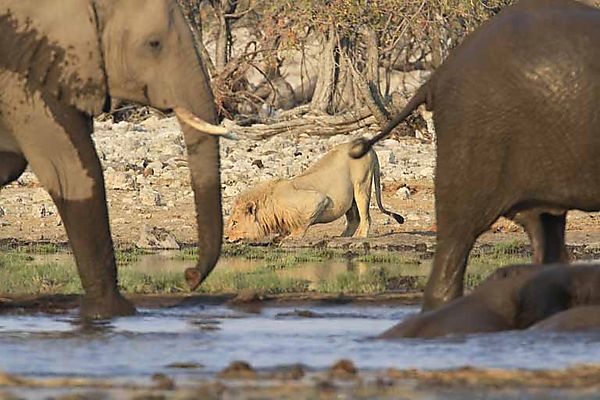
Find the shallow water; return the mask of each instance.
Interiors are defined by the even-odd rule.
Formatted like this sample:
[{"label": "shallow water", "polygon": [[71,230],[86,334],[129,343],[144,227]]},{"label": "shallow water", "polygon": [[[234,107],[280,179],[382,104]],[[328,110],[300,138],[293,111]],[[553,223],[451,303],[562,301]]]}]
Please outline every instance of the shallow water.
[{"label": "shallow water", "polygon": [[[542,369],[566,367],[575,364],[600,362],[600,333],[572,334],[509,332],[432,340],[407,339],[392,341],[371,340],[371,336],[378,334],[417,310],[413,307],[369,306],[348,306],[280,307],[263,308],[259,313],[249,313],[221,306],[143,310],[135,317],[121,318],[93,325],[82,325],[75,314],[64,316],[0,316],[0,371],[31,376],[81,376],[132,379],[146,377],[159,371],[177,377],[216,373],[234,360],[246,360],[259,369],[285,364],[302,363],[313,369],[324,369],[340,358],[350,358],[360,369],[377,369],[387,367],[435,369],[445,369],[462,366]],[[202,368],[190,370],[168,368],[169,363],[200,363]],[[298,310],[312,312],[313,318],[302,317]]]},{"label": "shallow water", "polygon": [[[431,260],[420,260],[412,263],[380,262],[367,262],[352,260],[333,259],[317,261],[296,262],[291,265],[287,264],[284,257],[278,260],[250,259],[242,257],[221,257],[214,271],[208,279],[209,287],[212,280],[218,280],[224,276],[231,282],[229,273],[246,274],[251,273],[264,274],[284,280],[293,280],[305,282],[307,290],[323,291],[340,289],[335,286],[337,280],[345,279],[351,283],[369,281],[384,284],[387,291],[406,290],[408,285],[414,285],[419,278],[424,280],[429,273],[431,266]],[[146,254],[137,256],[135,260],[119,267],[120,272],[133,271],[149,275],[172,274],[179,276],[188,268],[195,266],[196,260],[181,259],[179,252],[165,251],[154,254]],[[31,255],[35,263],[39,265],[56,263],[75,270],[73,255],[65,253],[44,255]],[[404,280],[400,277],[409,277]]]}]

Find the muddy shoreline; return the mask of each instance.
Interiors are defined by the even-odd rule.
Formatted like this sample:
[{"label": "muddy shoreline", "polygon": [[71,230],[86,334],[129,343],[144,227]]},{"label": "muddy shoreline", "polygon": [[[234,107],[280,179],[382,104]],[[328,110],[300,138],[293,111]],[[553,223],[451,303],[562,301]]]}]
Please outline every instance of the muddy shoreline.
[{"label": "muddy shoreline", "polygon": [[[312,234],[301,240],[286,240],[279,242],[228,244],[224,245],[226,256],[228,250],[235,252],[236,248],[247,246],[265,250],[274,249],[283,249],[289,251],[308,249],[322,249],[351,250],[359,254],[363,254],[372,250],[379,251],[415,253],[419,254],[423,257],[433,257],[435,249],[435,233],[430,231],[415,230],[408,232],[398,232],[372,236],[367,239],[334,237],[326,235]],[[573,258],[580,260],[594,259],[600,256],[600,231],[591,230],[566,230],[567,248]],[[473,249],[474,254],[478,252],[485,252],[495,246],[503,244],[510,245],[520,254],[531,255],[531,247],[525,233],[521,231],[509,232],[496,232],[490,231],[481,235]],[[69,246],[66,238],[54,237],[39,239],[28,237],[0,237],[0,249],[21,248],[49,245],[55,246],[59,250],[69,251]],[[115,240],[115,247],[119,249],[129,249],[138,247],[134,236],[126,240]],[[178,241],[180,249],[194,248],[197,244],[192,240],[187,241]],[[159,251],[162,249],[149,249]]]},{"label": "muddy shoreline", "polygon": [[213,378],[191,375],[187,380],[177,381],[170,378],[165,374],[155,374],[150,379],[122,382],[110,380],[70,377],[32,378],[0,373],[0,399],[41,397],[62,399],[85,398],[116,399],[234,399],[332,399],[336,398],[363,399],[411,399],[415,398],[454,399],[495,398],[501,399],[590,398],[600,389],[600,365],[582,365],[565,369],[523,370],[480,369],[467,367],[442,371],[401,370],[392,368],[376,371],[363,371],[354,369],[351,361],[341,360],[325,371],[311,371],[300,365],[283,366],[268,370],[255,370],[248,363],[236,362]]},{"label": "muddy shoreline", "polygon": [[[320,306],[327,305],[416,305],[420,303],[422,296],[422,292],[367,294],[335,294],[313,293],[261,294],[253,292],[244,292],[237,294],[233,293],[215,294],[191,294],[187,293],[167,294],[138,294],[124,295],[129,299],[139,308],[148,309],[157,309],[181,307],[225,306],[246,311],[259,312],[262,307],[292,307],[299,306],[306,307],[316,305]],[[0,298],[0,315],[33,315],[42,313],[49,314],[65,314],[79,307],[81,295],[77,294],[40,294],[38,295],[5,295]]]}]

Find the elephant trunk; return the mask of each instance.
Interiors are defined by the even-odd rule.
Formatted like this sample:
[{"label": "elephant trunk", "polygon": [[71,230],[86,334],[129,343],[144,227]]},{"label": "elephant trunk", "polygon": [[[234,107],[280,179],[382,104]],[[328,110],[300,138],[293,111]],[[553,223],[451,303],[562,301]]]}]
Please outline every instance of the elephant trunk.
[{"label": "elephant trunk", "polygon": [[175,20],[182,25],[180,40],[190,44],[168,59],[163,74],[173,79],[164,81],[167,86],[157,88],[155,96],[159,100],[164,98],[163,105],[174,110],[181,126],[188,155],[188,164],[195,201],[198,236],[198,258],[196,266],[185,271],[186,281],[192,290],[196,289],[208,276],[216,265],[220,254],[223,234],[223,220],[222,213],[219,150],[219,137],[225,133],[225,128],[214,125],[218,123],[218,115],[208,75],[200,58],[195,49],[191,32],[181,13],[177,13]]},{"label": "elephant trunk", "polygon": [[219,153],[219,139],[206,133],[202,133],[188,124],[182,117],[178,115],[183,132],[188,154],[188,164],[191,176],[191,182],[195,198],[197,224],[198,228],[198,260],[195,268],[188,268],[185,272],[186,280],[192,290],[198,287],[211,272],[218,260],[221,248],[223,231]]}]

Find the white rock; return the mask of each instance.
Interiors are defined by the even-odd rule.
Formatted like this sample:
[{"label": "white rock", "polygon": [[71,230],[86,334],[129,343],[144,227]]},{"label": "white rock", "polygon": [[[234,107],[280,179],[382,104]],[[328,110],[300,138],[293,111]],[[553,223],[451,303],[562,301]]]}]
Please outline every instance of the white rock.
[{"label": "white rock", "polygon": [[181,249],[173,234],[162,228],[156,227],[150,227],[146,225],[141,228],[140,237],[136,245],[138,248],[147,249]]},{"label": "white rock", "polygon": [[155,173],[156,173],[162,170],[163,168],[163,163],[160,161],[155,161],[148,163],[147,168],[152,168]]},{"label": "white rock", "polygon": [[107,188],[117,190],[136,190],[136,183],[135,178],[132,173],[128,172],[115,171],[114,169],[108,168],[105,174],[105,183]]},{"label": "white rock", "polygon": [[148,206],[162,206],[162,198],[159,192],[155,190],[149,188],[145,188],[140,191],[139,195],[139,199],[142,204]]},{"label": "white rock", "polygon": [[410,199],[410,195],[411,196],[409,188],[405,186],[403,186],[396,191],[395,195],[403,199]]}]

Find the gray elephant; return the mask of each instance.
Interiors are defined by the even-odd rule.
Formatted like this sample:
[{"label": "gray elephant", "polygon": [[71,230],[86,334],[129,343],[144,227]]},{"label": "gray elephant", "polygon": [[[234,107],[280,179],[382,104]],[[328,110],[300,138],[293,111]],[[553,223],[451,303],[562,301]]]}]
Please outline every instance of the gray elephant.
[{"label": "gray elephant", "polygon": [[197,212],[199,257],[197,268],[186,271],[188,282],[195,288],[209,274],[219,257],[222,233],[218,138],[213,135],[224,131],[216,125],[217,115],[207,74],[196,51],[190,30],[175,0],[43,0],[0,0],[0,187],[18,178],[28,164],[52,197],[62,218],[73,251],[84,290],[81,311],[84,316],[99,317],[132,314],[135,308],[118,293],[114,250],[109,227],[102,170],[90,135],[93,129],[92,117],[107,107],[111,96],[152,106],[164,110],[174,109],[182,124]]},{"label": "gray elephant", "polygon": [[523,0],[515,5],[507,7],[464,40],[385,129],[371,140],[359,140],[350,152],[358,158],[373,144],[385,136],[423,102],[433,113],[438,138],[435,185],[437,229],[437,246],[433,269],[426,288],[423,309],[432,309],[462,295],[464,274],[469,253],[477,237],[502,215],[524,225],[532,243],[535,262],[549,263],[566,261],[564,230],[567,210],[600,211],[600,14],[600,10],[569,0]]},{"label": "gray elephant", "polygon": [[468,334],[520,329],[569,331],[600,328],[600,274],[600,264],[584,264],[569,266],[558,264],[533,264],[531,265],[512,265],[498,269],[468,295],[454,300],[437,309],[421,313],[405,320],[383,333],[380,338],[395,338],[406,337],[433,338],[453,334]]}]

